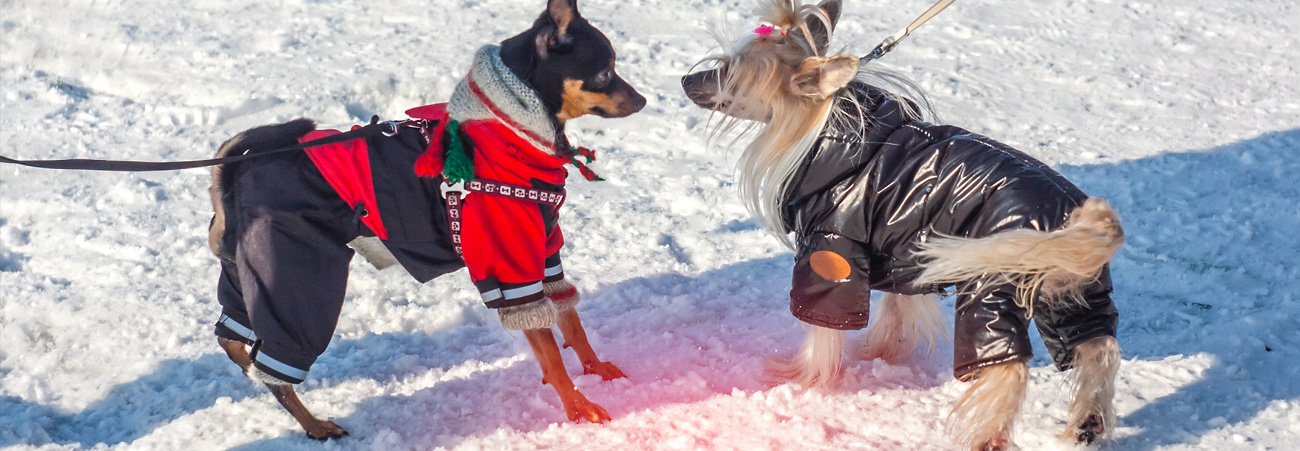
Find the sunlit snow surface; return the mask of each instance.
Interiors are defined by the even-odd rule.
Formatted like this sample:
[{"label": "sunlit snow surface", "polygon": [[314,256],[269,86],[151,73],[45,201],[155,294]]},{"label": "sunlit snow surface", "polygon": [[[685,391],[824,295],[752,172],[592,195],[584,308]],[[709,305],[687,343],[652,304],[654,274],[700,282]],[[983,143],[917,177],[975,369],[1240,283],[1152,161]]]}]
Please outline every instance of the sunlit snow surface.
[{"label": "sunlit snow surface", "polygon": [[[709,117],[680,93],[679,78],[716,45],[702,26],[746,32],[757,25],[749,0],[580,0],[579,9],[615,43],[619,72],[650,100],[644,111],[625,120],[579,119],[568,125],[572,141],[601,151],[595,167],[608,182],[571,181],[564,214],[566,271],[586,293],[580,308],[597,351],[629,374],[624,381],[577,376],[578,387],[615,418],[609,425],[570,424],[519,333],[505,332],[461,272],[420,286],[399,270],[380,273],[356,261],[336,338],[299,391],[310,409],[345,426],[353,435],[324,445],[308,440],[265,389],[250,383],[214,344],[216,260],[206,249],[208,174],[203,170],[154,173],[61,172],[0,166],[0,449],[465,449],[739,450],[952,449],[943,418],[966,384],[951,380],[950,346],[900,365],[853,361],[839,388],[812,392],[763,382],[762,356],[795,350],[802,332],[786,308],[792,254],[756,227],[737,199],[729,137],[707,143]],[[1124,360],[1116,400],[1121,425],[1105,450],[1292,449],[1300,442],[1300,256],[1300,6],[1291,0],[959,1],[879,62],[919,82],[945,121],[1000,139],[1044,160],[1120,210],[1129,239],[1113,263]],[[447,99],[476,48],[523,31],[543,8],[541,0],[312,1],[0,1],[0,154],[20,158],[196,159],[209,157],[223,139],[252,126],[306,116],[334,129]],[[1053,369],[1040,346],[1016,438],[1025,450],[1075,448],[1055,437],[1066,421],[1067,378]],[[929,5],[927,1],[848,0],[835,46],[862,54]],[[573,375],[582,371],[566,350]]]}]

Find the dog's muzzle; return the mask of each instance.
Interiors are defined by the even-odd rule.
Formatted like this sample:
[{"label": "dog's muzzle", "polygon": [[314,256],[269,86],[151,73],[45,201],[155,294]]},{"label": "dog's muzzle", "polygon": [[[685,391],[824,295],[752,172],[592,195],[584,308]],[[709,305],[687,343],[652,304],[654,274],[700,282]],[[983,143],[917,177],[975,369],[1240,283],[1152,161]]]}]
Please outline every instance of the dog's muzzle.
[{"label": "dog's muzzle", "polygon": [[719,89],[718,74],[718,70],[714,69],[693,73],[682,77],[682,86],[688,98],[698,106],[708,109],[715,109],[717,105],[715,101]]}]

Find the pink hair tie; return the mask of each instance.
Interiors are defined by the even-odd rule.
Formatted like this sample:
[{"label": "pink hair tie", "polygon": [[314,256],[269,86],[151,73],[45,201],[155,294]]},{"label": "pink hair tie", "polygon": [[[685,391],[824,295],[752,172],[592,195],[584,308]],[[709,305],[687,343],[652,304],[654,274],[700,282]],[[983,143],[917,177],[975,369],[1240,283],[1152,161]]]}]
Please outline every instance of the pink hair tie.
[{"label": "pink hair tie", "polygon": [[755,29],[753,33],[765,36],[777,31],[777,27],[769,24],[763,24]]}]

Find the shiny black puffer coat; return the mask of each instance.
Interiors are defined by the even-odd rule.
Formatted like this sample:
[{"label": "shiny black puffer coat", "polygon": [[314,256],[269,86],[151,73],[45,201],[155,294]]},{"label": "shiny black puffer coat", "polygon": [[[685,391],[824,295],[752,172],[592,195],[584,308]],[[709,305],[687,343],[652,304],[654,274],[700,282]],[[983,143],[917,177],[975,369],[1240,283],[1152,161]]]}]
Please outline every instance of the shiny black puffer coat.
[{"label": "shiny black puffer coat", "polygon": [[[956,127],[930,124],[909,115],[900,103],[872,86],[855,82],[837,94],[837,111],[789,183],[782,203],[786,228],[796,234],[797,253],[791,292],[791,311],[798,319],[811,324],[841,330],[861,329],[868,324],[869,289],[912,295],[943,292],[944,286],[919,286],[913,283],[924,267],[912,256],[918,244],[937,234],[975,239],[1012,229],[1054,230],[1063,226],[1069,213],[1088,197],[1058,173],[1032,157],[993,140]],[[959,291],[955,315],[954,372],[962,379],[981,367],[1031,356],[1026,310],[1014,304],[1015,288],[976,281]],[[1117,313],[1109,296],[1111,289],[1108,269],[1097,281],[1084,289],[1084,303],[1056,307],[1034,304],[1033,317],[1059,369],[1071,368],[1074,347],[1092,338],[1115,335]],[[819,251],[832,251],[850,264],[847,278],[829,280],[813,269],[812,255]]]}]

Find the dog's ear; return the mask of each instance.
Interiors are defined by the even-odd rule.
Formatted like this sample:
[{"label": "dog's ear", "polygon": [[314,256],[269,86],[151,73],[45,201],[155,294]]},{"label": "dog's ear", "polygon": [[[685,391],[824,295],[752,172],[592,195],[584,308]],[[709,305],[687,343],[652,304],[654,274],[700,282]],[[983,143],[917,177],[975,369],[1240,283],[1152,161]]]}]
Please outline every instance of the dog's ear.
[{"label": "dog's ear", "polygon": [[571,38],[568,34],[569,27],[575,18],[579,17],[576,5],[576,0],[548,0],[547,10],[545,14],[551,21],[537,35],[538,54],[544,57],[551,51],[571,43]]},{"label": "dog's ear", "polygon": [[816,57],[805,58],[789,82],[789,88],[791,92],[797,95],[818,98],[824,98],[844,87],[856,76],[859,68],[859,57],[852,55],[838,55],[830,58]]},{"label": "dog's ear", "polygon": [[818,5],[826,15],[824,19],[815,14],[811,14],[804,17],[805,26],[819,55],[824,55],[829,45],[831,35],[838,21],[841,14],[841,0],[825,0]]}]

